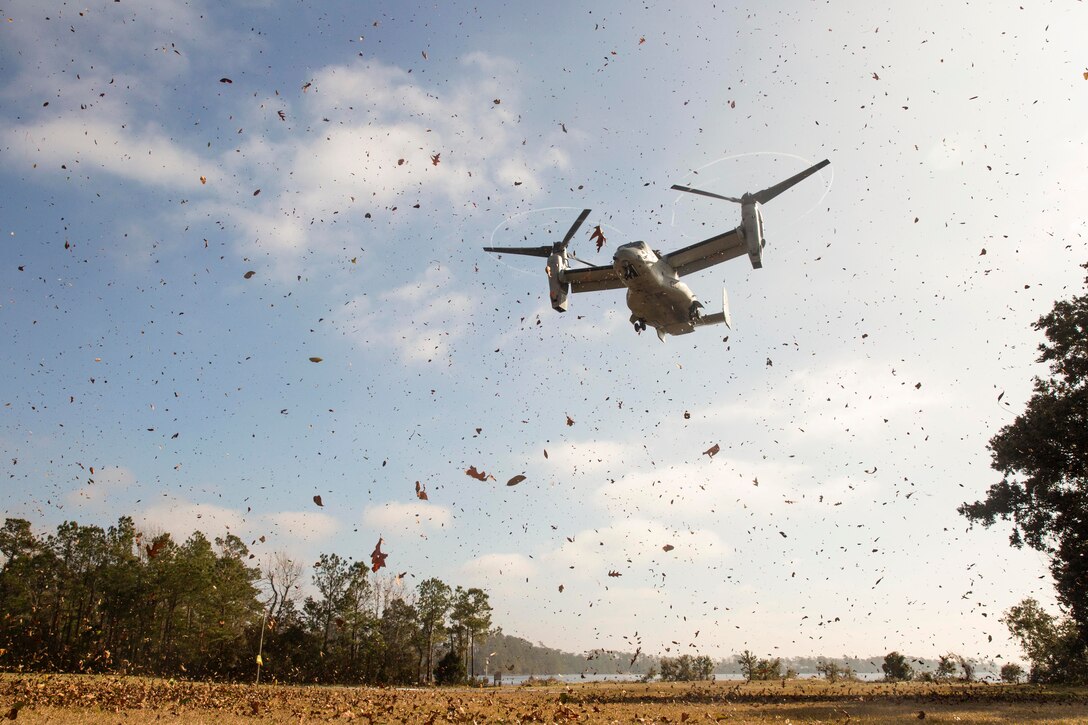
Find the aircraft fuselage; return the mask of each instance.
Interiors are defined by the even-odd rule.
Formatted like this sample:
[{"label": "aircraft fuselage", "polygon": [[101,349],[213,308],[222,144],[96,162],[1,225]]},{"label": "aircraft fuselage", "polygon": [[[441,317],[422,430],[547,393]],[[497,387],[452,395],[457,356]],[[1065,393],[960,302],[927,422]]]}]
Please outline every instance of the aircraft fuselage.
[{"label": "aircraft fuselage", "polygon": [[627,303],[632,313],[630,320],[639,329],[648,326],[654,327],[660,336],[665,334],[676,335],[690,333],[695,329],[698,312],[702,306],[687,285],[679,279],[679,275],[643,241],[621,245],[614,254],[613,266],[627,288]]}]

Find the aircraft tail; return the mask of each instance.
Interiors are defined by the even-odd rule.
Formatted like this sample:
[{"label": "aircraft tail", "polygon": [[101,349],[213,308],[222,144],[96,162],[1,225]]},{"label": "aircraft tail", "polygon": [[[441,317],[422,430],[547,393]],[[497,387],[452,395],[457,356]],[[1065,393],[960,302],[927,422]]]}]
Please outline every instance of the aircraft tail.
[{"label": "aircraft tail", "polygon": [[732,321],[729,308],[727,292],[723,286],[722,297],[722,312],[709,315],[701,316],[696,322],[696,326],[703,326],[724,323],[730,330]]}]

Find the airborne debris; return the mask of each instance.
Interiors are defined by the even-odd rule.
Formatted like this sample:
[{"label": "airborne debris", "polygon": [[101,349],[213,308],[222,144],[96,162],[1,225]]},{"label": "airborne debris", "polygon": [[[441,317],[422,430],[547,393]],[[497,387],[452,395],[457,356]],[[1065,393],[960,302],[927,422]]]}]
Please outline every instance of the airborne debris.
[{"label": "airborne debris", "polygon": [[465,470],[465,474],[480,481],[495,480],[493,476],[485,472],[477,470],[477,468],[473,465]]},{"label": "airborne debris", "polygon": [[590,234],[591,241],[596,241],[596,249],[599,253],[606,241],[606,238],[600,226],[596,225]]},{"label": "airborne debris", "polygon": [[715,443],[710,448],[703,452],[703,455],[707,455],[708,457],[712,458],[720,452],[720,448],[719,444]]},{"label": "airborne debris", "polygon": [[381,552],[381,546],[384,540],[380,537],[371,555],[372,564],[371,569],[375,573],[381,568],[386,566],[385,562],[388,554]]}]

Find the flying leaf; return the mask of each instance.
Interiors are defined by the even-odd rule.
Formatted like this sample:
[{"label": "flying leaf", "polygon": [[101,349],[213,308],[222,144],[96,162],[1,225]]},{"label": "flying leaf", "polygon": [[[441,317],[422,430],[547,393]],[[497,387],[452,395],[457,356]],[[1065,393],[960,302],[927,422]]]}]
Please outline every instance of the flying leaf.
[{"label": "flying leaf", "polygon": [[304,93],[305,92],[311,87],[312,83],[313,82],[306,82],[306,83],[302,85],[301,89]]},{"label": "flying leaf", "polygon": [[474,465],[465,470],[466,475],[467,475],[481,481],[486,481],[489,479],[494,480],[494,477],[486,473],[478,470]]},{"label": "flying leaf", "polygon": [[310,362],[315,363],[319,363],[323,361],[323,358],[319,357],[312,357],[308,358]]},{"label": "flying leaf", "polygon": [[439,165],[440,161],[440,153],[437,153],[433,155],[432,154],[431,159],[432,165],[436,166]]},{"label": "flying leaf", "polygon": [[314,503],[319,507],[323,507],[323,504],[322,499],[320,495],[314,495],[313,498]]},{"label": "flying leaf", "polygon": [[286,116],[284,111],[280,109],[277,113],[277,114],[281,121],[285,121],[286,120]]},{"label": "flying leaf", "polygon": [[565,588],[564,585],[560,584],[558,587],[559,594],[563,592]]},{"label": "flying leaf", "polygon": [[572,427],[575,423],[575,422],[568,414],[566,417],[566,424],[568,427]]},{"label": "flying leaf", "polygon": [[250,279],[256,274],[255,271],[251,270],[249,271],[248,271],[243,275],[245,279]]},{"label": "flying leaf", "polygon": [[144,545],[149,559],[155,559],[167,541],[165,537],[160,537],[154,541],[152,545]]},{"label": "flying leaf", "polygon": [[386,566],[385,561],[387,557],[387,554],[382,552],[380,548],[384,540],[380,537],[371,555],[372,563],[372,572],[376,572],[381,568]]},{"label": "flying leaf", "polygon": [[703,452],[703,454],[711,458],[720,452],[720,445],[716,443],[710,447],[710,448]]},{"label": "flying leaf", "polygon": [[663,551],[667,553],[668,552],[672,551],[675,547],[671,544],[667,544],[662,547]]},{"label": "flying leaf", "polygon": [[596,248],[599,253],[606,241],[606,238],[600,226],[598,224],[593,230],[590,235],[591,241],[596,240]]},{"label": "flying leaf", "polygon": [[614,570],[610,570],[608,573],[609,578],[610,577],[619,577],[623,575],[619,572]]},{"label": "flying leaf", "polygon": [[222,78],[221,78],[219,82],[225,84],[230,84],[233,82],[230,78],[224,77]]},{"label": "flying leaf", "polygon": [[199,177],[201,185],[202,184],[203,185],[207,183],[207,178],[203,175]]},{"label": "flying leaf", "polygon": [[419,481],[415,481],[415,487],[417,498],[424,501],[428,500],[428,496],[426,492],[425,487],[422,486]]},{"label": "flying leaf", "polygon": [[516,475],[509,480],[506,485],[509,486],[515,486],[527,479],[526,476],[518,474],[520,475]]}]

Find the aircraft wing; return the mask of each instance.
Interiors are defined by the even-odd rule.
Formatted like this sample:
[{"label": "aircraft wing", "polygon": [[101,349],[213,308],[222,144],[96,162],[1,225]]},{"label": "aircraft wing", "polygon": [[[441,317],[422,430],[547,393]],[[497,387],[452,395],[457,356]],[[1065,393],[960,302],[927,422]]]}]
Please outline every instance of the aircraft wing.
[{"label": "aircraft wing", "polygon": [[664,260],[681,276],[696,272],[747,253],[747,247],[745,241],[741,236],[738,228],[665,255]]},{"label": "aircraft wing", "polygon": [[575,293],[597,291],[620,288],[625,286],[620,276],[612,266],[593,266],[593,267],[573,269],[568,268],[562,272],[561,281],[569,283],[571,292]]}]

